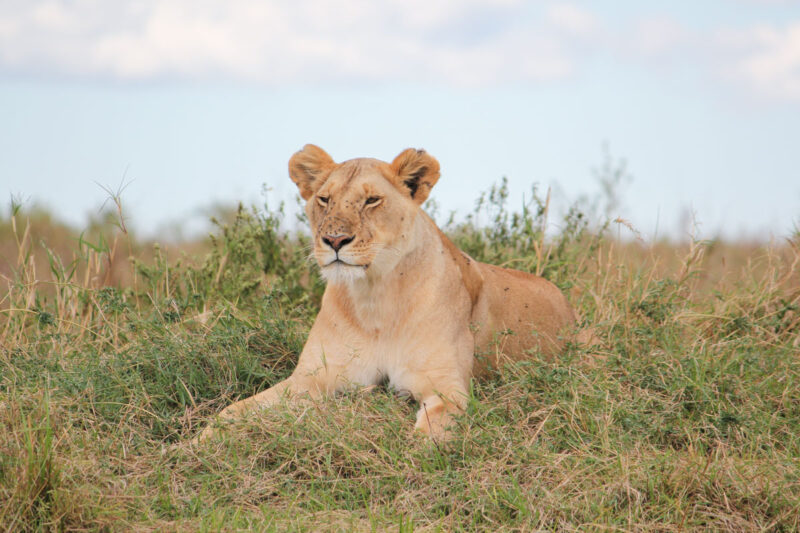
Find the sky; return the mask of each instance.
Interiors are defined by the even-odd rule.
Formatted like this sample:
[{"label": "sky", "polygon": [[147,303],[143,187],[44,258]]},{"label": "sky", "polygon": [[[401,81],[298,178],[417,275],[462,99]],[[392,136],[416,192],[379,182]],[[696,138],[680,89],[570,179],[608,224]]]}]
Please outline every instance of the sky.
[{"label": "sky", "polygon": [[792,0],[613,1],[429,0],[293,0],[139,0],[0,0],[0,194],[47,207],[71,224],[81,228],[106,200],[104,189],[126,185],[122,197],[129,225],[148,237],[168,237],[175,227],[202,228],[212,205],[263,203],[263,189],[271,206],[283,201],[293,210],[296,190],[285,170],[289,157],[308,142],[322,146],[337,161],[363,156],[390,160],[406,147],[424,148],[441,162],[442,178],[432,193],[442,212],[468,213],[480,193],[506,176],[510,189],[509,208],[518,209],[534,184],[553,191],[554,205],[563,210],[573,200],[600,196],[596,174],[608,156],[624,166],[629,177],[621,187],[621,202],[609,215],[626,219],[645,238],[686,238],[692,214],[699,238],[782,238],[800,226],[800,2]]}]

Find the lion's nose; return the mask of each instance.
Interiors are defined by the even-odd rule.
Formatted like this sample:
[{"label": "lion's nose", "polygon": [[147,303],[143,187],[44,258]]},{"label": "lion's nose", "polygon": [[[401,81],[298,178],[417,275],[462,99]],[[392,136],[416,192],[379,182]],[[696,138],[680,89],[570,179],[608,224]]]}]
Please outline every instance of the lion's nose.
[{"label": "lion's nose", "polygon": [[331,247],[335,251],[337,252],[343,247],[354,240],[354,236],[349,236],[340,234],[338,235],[327,235],[322,237],[322,241]]}]

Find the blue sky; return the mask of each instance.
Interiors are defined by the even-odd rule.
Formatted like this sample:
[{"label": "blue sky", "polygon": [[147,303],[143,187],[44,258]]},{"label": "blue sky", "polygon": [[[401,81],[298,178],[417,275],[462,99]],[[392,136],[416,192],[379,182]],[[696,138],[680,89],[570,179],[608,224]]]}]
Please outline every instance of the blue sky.
[{"label": "blue sky", "polygon": [[292,201],[296,191],[286,175],[287,158],[308,141],[320,145],[338,161],[364,155],[390,160],[406,146],[424,147],[441,161],[442,177],[433,194],[444,212],[470,210],[478,194],[506,175],[515,208],[533,183],[554,187],[557,206],[599,190],[591,170],[602,165],[604,143],[614,157],[625,158],[631,177],[618,212],[647,237],[657,235],[685,236],[685,213],[694,211],[702,237],[786,236],[800,220],[800,8],[799,2],[739,0],[667,3],[449,0],[340,1],[300,0],[294,2],[150,0],[135,3],[88,0],[6,0],[0,6],[0,190],[45,205],[79,227],[106,199],[97,182],[114,187],[125,177],[130,183],[123,196],[132,227],[155,237],[177,222],[196,227],[210,204],[259,201],[263,183],[270,187],[270,201]]}]

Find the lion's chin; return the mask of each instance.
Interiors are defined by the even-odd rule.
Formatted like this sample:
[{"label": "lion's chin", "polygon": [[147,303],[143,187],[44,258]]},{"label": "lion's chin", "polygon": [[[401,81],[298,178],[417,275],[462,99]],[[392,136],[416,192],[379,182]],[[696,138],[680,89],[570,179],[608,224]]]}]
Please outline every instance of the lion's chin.
[{"label": "lion's chin", "polygon": [[344,283],[349,284],[366,277],[366,270],[364,266],[358,265],[351,265],[338,261],[329,264],[321,268],[322,277],[329,283]]}]

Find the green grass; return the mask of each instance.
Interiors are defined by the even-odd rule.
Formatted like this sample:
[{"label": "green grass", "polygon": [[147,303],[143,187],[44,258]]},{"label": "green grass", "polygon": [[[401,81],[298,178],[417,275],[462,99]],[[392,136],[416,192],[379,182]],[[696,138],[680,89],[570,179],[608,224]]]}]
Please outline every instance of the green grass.
[{"label": "green grass", "polygon": [[280,232],[277,213],[240,209],[230,223],[219,228],[203,257],[171,259],[160,249],[149,262],[132,262],[131,285],[104,287],[102,270],[124,232],[105,240],[107,247],[82,247],[74,262],[53,255],[48,276],[33,271],[33,237],[23,235],[21,213],[13,221],[17,251],[0,311],[0,528],[10,531],[98,530],[427,531],[640,530],[797,531],[800,527],[800,301],[798,236],[773,249],[755,248],[722,273],[719,258],[740,256],[739,248],[704,242],[686,247],[615,242],[576,209],[569,212],[558,236],[544,238],[548,202],[537,197],[519,214],[507,211],[503,185],[492,190],[478,208],[489,215],[489,225],[478,228],[474,219],[445,229],[475,257],[544,274],[568,292],[595,341],[571,345],[561,357],[504,366],[488,379],[474,382],[470,404],[451,442],[437,443],[413,433],[415,405],[388,390],[354,391],[318,403],[274,409],[241,422],[221,441],[196,449],[185,444],[222,406],[268,387],[290,373],[320,302],[323,286],[307,257],[308,239]]}]

